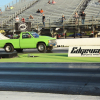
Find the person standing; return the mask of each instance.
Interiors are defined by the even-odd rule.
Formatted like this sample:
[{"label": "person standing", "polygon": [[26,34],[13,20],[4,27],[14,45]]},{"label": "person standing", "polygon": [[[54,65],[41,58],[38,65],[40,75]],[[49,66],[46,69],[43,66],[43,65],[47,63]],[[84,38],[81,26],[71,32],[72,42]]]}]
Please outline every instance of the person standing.
[{"label": "person standing", "polygon": [[42,20],[44,26],[45,28],[45,15],[43,13]]},{"label": "person standing", "polygon": [[16,16],[15,21],[18,22],[19,22],[19,18],[20,17]]},{"label": "person standing", "polygon": [[85,20],[86,13],[85,15],[84,10],[81,15],[82,24],[84,24]]},{"label": "person standing", "polygon": [[64,20],[66,20],[64,15],[62,15],[62,25],[64,22]]},{"label": "person standing", "polygon": [[78,24],[78,20],[79,16],[77,12],[76,12],[74,16],[75,18],[75,24]]}]

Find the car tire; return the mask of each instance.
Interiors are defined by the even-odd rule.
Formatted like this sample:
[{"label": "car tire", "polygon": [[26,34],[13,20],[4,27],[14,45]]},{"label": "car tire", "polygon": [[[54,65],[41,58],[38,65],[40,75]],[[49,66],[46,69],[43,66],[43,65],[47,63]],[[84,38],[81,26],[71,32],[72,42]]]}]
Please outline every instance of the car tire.
[{"label": "car tire", "polygon": [[23,52],[23,49],[16,49],[17,52]]},{"label": "car tire", "polygon": [[43,43],[39,43],[37,48],[39,52],[44,53],[46,50],[46,45]]},{"label": "car tire", "polygon": [[4,48],[6,52],[13,52],[14,51],[14,47],[10,44],[6,44]]},{"label": "car tire", "polygon": [[51,51],[53,48],[53,46],[47,46],[46,49],[47,51]]}]

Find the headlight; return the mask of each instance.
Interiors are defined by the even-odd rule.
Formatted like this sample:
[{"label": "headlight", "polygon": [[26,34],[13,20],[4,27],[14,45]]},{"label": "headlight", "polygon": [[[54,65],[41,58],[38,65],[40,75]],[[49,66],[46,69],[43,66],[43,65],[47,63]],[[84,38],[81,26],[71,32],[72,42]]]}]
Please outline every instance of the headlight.
[{"label": "headlight", "polygon": [[48,43],[56,43],[56,40],[49,40]]},{"label": "headlight", "polygon": [[49,40],[48,43],[52,43],[52,40]]}]

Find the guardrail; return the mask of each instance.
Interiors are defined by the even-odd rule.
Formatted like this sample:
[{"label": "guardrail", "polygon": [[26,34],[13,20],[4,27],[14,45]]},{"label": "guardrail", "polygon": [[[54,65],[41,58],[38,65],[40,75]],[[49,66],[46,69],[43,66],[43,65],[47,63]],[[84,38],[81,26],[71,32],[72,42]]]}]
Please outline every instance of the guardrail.
[{"label": "guardrail", "polygon": [[[45,21],[45,27],[51,28],[52,27],[60,27],[64,28],[68,26],[73,26],[86,25],[100,25],[100,18],[94,18],[92,15],[91,19],[86,19],[84,24],[81,23],[81,17],[79,20],[77,24],[75,24],[75,20],[73,19],[72,18],[70,22],[67,21],[69,20],[65,20],[64,23],[58,22],[57,23],[55,19],[55,22],[52,22],[50,17],[46,18]],[[42,21],[42,15],[41,18],[33,19],[25,19],[26,22],[31,22],[31,28],[43,28],[44,27]],[[11,15],[9,19],[12,19],[12,24],[10,24],[10,26],[14,27],[15,21],[16,20],[12,18],[15,16],[12,17]],[[5,20],[5,23],[7,23],[7,20]],[[2,23],[4,24],[4,20]],[[3,24],[1,27],[3,28]]]},{"label": "guardrail", "polygon": [[[68,20],[65,20],[64,23],[61,23],[61,21],[56,21],[56,20],[55,18],[55,22],[51,22],[51,19],[50,18],[46,18],[45,22],[46,26],[47,28],[47,26],[50,27],[57,26],[55,27],[59,26],[57,27],[61,26],[59,27],[65,27],[71,25],[69,26],[73,25],[71,26],[85,25],[91,25],[98,24],[99,26],[100,22],[100,18],[95,18],[92,16],[91,18],[87,19],[86,19],[84,24],[81,23],[81,18],[78,19],[78,23],[76,25],[75,23],[75,19],[74,21],[73,17],[69,23]],[[36,28],[34,27],[37,26],[35,27],[39,26],[37,27],[42,26],[43,28],[42,18],[41,16],[41,19],[39,18],[35,20],[34,19],[30,20],[32,23],[32,27]],[[28,20],[27,19],[27,21],[28,21]]]}]

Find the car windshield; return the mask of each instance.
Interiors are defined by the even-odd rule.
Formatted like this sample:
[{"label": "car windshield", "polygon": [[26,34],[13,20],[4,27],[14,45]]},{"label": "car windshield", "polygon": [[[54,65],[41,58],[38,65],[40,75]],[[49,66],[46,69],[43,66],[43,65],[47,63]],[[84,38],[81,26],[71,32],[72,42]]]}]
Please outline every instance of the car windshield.
[{"label": "car windshield", "polygon": [[35,32],[30,32],[33,37],[35,38],[39,38],[39,35]]}]

